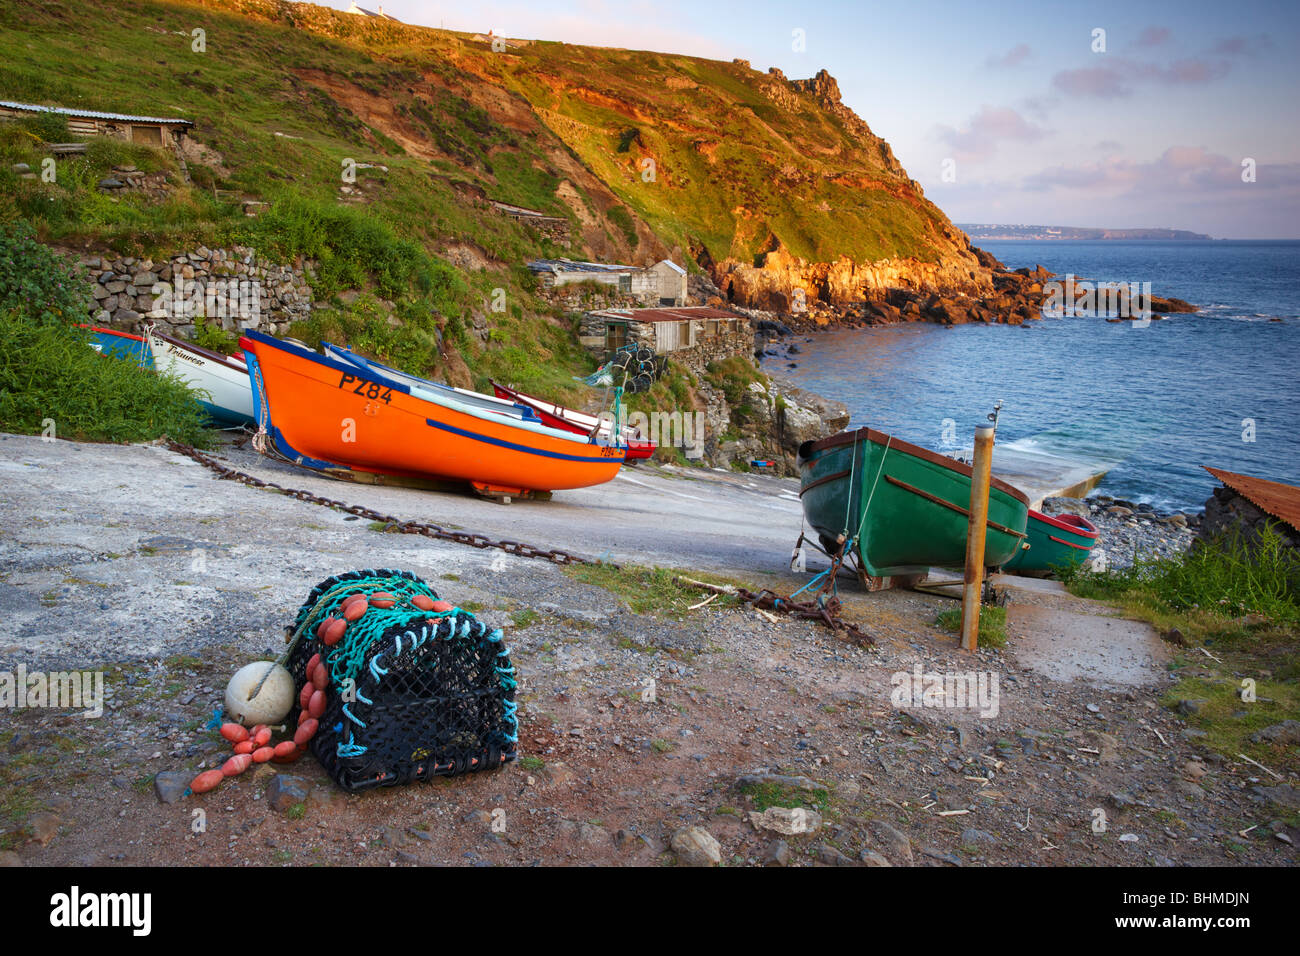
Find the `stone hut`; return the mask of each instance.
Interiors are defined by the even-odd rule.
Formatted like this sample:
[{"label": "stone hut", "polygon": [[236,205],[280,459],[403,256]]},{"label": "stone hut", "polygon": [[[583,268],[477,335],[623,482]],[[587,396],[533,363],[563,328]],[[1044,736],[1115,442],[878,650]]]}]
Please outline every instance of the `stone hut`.
[{"label": "stone hut", "polygon": [[589,282],[612,287],[647,306],[683,307],[687,300],[687,274],[685,269],[666,259],[646,267],[617,264],[576,261],[562,258],[531,261],[527,264],[544,288],[556,288],[576,283]]},{"label": "stone hut", "polygon": [[696,306],[676,308],[610,309],[586,312],[580,326],[580,342],[601,359],[622,346],[635,343],[650,347],[659,355],[668,355],[701,374],[710,362],[738,355],[752,357],[754,346],[754,330],[748,318],[726,310]]},{"label": "stone hut", "polygon": [[185,135],[195,124],[185,119],[134,115],[71,109],[5,101],[0,101],[0,120],[12,120],[47,113],[66,117],[70,134],[81,136],[111,136],[148,147],[174,149],[179,148]]}]

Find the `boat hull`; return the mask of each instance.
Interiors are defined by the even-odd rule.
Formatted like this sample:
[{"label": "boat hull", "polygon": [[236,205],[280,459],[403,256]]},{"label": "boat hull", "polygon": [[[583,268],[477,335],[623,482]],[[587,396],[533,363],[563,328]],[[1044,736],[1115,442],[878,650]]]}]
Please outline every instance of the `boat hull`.
[{"label": "boat hull", "polygon": [[[923,574],[931,567],[964,567],[971,486],[971,468],[955,460],[866,428],[803,445],[800,450],[801,498],[806,519],[833,554],[839,534],[854,537],[853,548],[863,575],[878,578]],[[1028,510],[1028,498],[1007,483],[992,479],[985,546],[985,565],[997,568],[1011,559],[1024,541]]]},{"label": "boat hull", "polygon": [[586,443],[541,425],[532,425],[468,406],[455,407],[454,398],[442,405],[410,393],[408,386],[378,374],[251,331],[240,342],[250,357],[258,385],[259,419],[281,454],[299,464],[323,470],[345,469],[404,478],[470,482],[481,493],[505,495],[586,487],[612,480],[624,460],[623,449]]},{"label": "boat hull", "polygon": [[[493,390],[498,398],[519,403],[531,409],[548,425],[580,434],[589,434],[599,426],[607,435],[611,429],[598,418],[530,396],[492,381]],[[656,443],[636,437],[634,429],[624,427],[623,440],[626,445],[626,459],[631,460],[640,460],[652,457],[657,447]]]},{"label": "boat hull", "polygon": [[1020,573],[1048,572],[1056,568],[1078,566],[1084,562],[1097,541],[1097,528],[1084,517],[1069,514],[1047,515],[1031,509],[1026,526],[1028,549],[1022,549],[1004,565],[1004,570]]},{"label": "boat hull", "polygon": [[153,368],[152,354],[144,337],[120,331],[91,326],[85,326],[91,333],[90,345],[97,351],[104,355],[127,360],[142,367]]},{"label": "boat hull", "polygon": [[255,424],[251,382],[245,363],[152,331],[147,337],[155,368],[161,372],[171,372],[200,394],[199,400],[210,420],[219,427],[234,427]]}]

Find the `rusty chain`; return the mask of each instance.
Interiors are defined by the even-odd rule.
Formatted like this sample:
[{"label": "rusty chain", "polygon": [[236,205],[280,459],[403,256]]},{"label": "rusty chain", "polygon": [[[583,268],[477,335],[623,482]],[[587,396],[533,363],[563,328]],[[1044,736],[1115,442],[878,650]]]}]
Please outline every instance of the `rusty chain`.
[{"label": "rusty chain", "polygon": [[236,481],[250,486],[274,491],[304,502],[316,504],[383,524],[385,533],[390,530],[407,534],[418,534],[431,538],[448,541],[480,549],[496,548],[518,557],[544,559],[558,565],[589,564],[601,563],[558,549],[545,550],[522,542],[507,540],[496,541],[484,535],[472,532],[450,530],[433,523],[402,520],[359,505],[352,505],[299,489],[286,488],[273,482],[263,480],[228,466],[186,444],[170,439],[165,439],[166,447],[193,460],[212,471],[221,479]]},{"label": "rusty chain", "polygon": [[794,601],[787,597],[783,597],[766,588],[756,593],[739,587],[736,594],[753,607],[784,612],[801,619],[815,620],[837,633],[843,632],[845,639],[860,647],[874,646],[874,640],[855,625],[839,618],[838,613],[841,606],[838,598],[832,597],[824,602],[816,600],[804,602]]},{"label": "rusty chain", "polygon": [[[402,520],[359,505],[352,505],[299,489],[290,489],[234,469],[184,443],[166,438],[166,447],[193,460],[212,471],[221,479],[236,481],[250,486],[273,491],[304,502],[316,504],[383,524],[385,533],[390,530],[458,543],[479,549],[496,548],[517,557],[543,559],[559,565],[583,564],[592,565],[600,563],[559,549],[541,549],[526,543],[510,540],[497,541],[479,533],[449,530],[432,523]],[[841,605],[837,598],[799,602],[764,589],[756,593],[737,587],[736,595],[754,607],[780,611],[802,619],[816,620],[837,633],[843,632],[847,640],[859,646],[872,646],[874,641],[854,625],[840,619],[837,613]]]}]

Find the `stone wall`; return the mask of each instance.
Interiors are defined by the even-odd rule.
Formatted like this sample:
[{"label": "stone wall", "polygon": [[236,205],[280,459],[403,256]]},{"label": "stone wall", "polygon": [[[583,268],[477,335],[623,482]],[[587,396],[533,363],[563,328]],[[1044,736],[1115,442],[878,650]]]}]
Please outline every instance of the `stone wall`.
[{"label": "stone wall", "polygon": [[1268,524],[1294,549],[1300,550],[1300,531],[1267,514],[1233,489],[1221,486],[1216,488],[1205,504],[1205,510],[1197,535],[1197,543],[1207,543],[1223,536],[1242,535],[1247,546],[1257,541],[1260,534]]},{"label": "stone wall", "polygon": [[[660,347],[659,327],[667,323],[627,322],[627,343],[646,346],[691,370],[698,376],[703,375],[709,363],[740,355],[748,359],[754,356],[755,336],[753,324],[742,316],[737,316],[741,321],[736,322],[733,330],[720,330],[717,335],[706,336],[707,320],[693,320],[688,323],[677,323],[680,335],[684,340],[688,333],[695,344],[667,350]],[[606,318],[587,312],[580,323],[579,332],[580,341],[589,351],[603,359],[604,351]]]},{"label": "stone wall", "polygon": [[292,322],[309,317],[314,296],[309,281],[313,263],[300,261],[288,266],[261,259],[251,247],[235,246],[228,250],[202,247],[158,260],[134,257],[80,256],[78,260],[92,281],[95,302],[89,317],[94,324],[138,332],[145,323],[154,322],[161,331],[191,335],[198,316],[229,331],[253,329],[279,336],[287,333]]}]

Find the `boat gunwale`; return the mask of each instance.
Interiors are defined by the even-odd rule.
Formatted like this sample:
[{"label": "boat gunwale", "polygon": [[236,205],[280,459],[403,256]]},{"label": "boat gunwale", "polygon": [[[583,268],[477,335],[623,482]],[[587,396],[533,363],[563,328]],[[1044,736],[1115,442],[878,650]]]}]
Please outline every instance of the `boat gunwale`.
[{"label": "boat gunwale", "polygon": [[1097,538],[1098,528],[1084,516],[1072,515],[1067,516],[1082,522],[1085,527],[1080,527],[1065,519],[1066,515],[1058,516],[1049,515],[1031,508],[1029,515],[1031,520],[1039,520],[1052,527],[1086,538]]},{"label": "boat gunwale", "polygon": [[[499,393],[504,393],[512,400],[527,406],[540,415],[549,415],[564,424],[555,427],[567,428],[577,434],[591,435],[592,430],[604,427],[605,423],[597,416],[593,416],[527,394],[489,379],[490,384]],[[619,436],[629,450],[635,449],[642,454],[633,457],[650,457],[659,446],[654,441],[641,437],[639,430],[627,425],[623,425]],[[613,428],[606,428],[612,434]]]},{"label": "boat gunwale", "polygon": [[155,329],[149,329],[146,338],[153,337],[184,350],[189,351],[203,358],[221,365],[232,371],[247,374],[247,364],[190,342],[183,341],[160,332]]},{"label": "boat gunwale", "polygon": [[444,390],[475,399],[487,400],[495,403],[499,402],[503,406],[502,415],[513,407],[512,403],[492,396],[433,381],[389,366],[364,356],[347,347],[328,342],[322,341],[321,345],[326,357],[357,366],[363,370],[379,375],[385,375],[408,379],[419,384],[421,388],[426,386],[435,390]]},{"label": "boat gunwale", "polygon": [[87,324],[78,324],[79,328],[87,329],[93,332],[107,334],[143,343],[147,341],[145,338],[136,334],[118,330]]},{"label": "boat gunwale", "polygon": [[[844,432],[813,442],[808,451],[823,451],[845,445],[852,445],[864,439],[891,449],[897,449],[913,456],[956,472],[973,480],[973,468],[957,460],[868,427],[864,427],[851,432]],[[1016,499],[1028,508],[1031,503],[1025,493],[995,476],[990,476],[991,486]],[[802,464],[806,467],[812,462],[806,458]]]},{"label": "boat gunwale", "polygon": [[[490,383],[494,389],[506,393],[511,399],[526,405],[541,413],[548,414],[586,433],[605,424],[599,417],[529,395],[518,390],[489,379]],[[657,448],[656,443],[641,436],[639,430],[627,425],[622,425],[623,433],[632,432],[622,436],[630,445]]]}]

